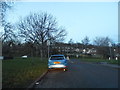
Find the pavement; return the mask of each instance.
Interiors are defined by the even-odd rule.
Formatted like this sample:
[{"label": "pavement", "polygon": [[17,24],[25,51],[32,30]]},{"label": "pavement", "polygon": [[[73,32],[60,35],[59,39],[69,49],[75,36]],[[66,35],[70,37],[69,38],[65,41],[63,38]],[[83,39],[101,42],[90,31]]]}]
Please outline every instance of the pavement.
[{"label": "pavement", "polygon": [[[43,88],[118,88],[118,86],[120,86],[118,82],[119,81],[118,76],[119,66],[110,64],[95,64],[86,62],[82,62],[79,60],[78,60],[72,59],[74,60],[70,60],[68,64],[68,71],[64,72],[63,70],[52,70],[45,75],[42,80],[41,80],[35,85],[34,89]],[[113,68],[110,68],[111,67]]]},{"label": "pavement", "polygon": [[35,85],[39,84],[39,83],[48,72],[49,71],[45,71],[45,72],[32,83],[25,89],[28,90],[35,87]]}]

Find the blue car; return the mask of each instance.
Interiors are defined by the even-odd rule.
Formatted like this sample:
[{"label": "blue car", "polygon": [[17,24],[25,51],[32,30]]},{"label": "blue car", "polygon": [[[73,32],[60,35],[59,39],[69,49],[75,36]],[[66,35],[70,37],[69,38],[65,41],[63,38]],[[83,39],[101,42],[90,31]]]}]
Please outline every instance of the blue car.
[{"label": "blue car", "polygon": [[51,55],[48,61],[48,69],[57,68],[62,68],[65,72],[67,69],[67,61],[64,55]]}]

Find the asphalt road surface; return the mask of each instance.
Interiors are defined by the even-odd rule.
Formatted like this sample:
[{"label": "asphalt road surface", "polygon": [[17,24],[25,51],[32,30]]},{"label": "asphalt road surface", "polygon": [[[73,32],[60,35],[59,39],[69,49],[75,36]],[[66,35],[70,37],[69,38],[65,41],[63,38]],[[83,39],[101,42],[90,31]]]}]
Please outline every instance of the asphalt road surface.
[{"label": "asphalt road surface", "polygon": [[104,66],[99,64],[95,64],[84,62],[80,62],[82,61],[75,59],[77,60],[70,60],[68,64],[68,71],[58,70],[52,70],[49,72],[47,74],[39,83],[35,88],[118,88],[118,69],[110,67]]}]

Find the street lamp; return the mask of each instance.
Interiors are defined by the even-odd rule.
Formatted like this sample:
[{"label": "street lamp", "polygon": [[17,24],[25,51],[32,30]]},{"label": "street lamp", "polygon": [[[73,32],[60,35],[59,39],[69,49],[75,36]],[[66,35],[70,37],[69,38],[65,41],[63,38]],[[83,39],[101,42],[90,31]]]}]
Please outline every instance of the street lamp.
[{"label": "street lamp", "polygon": [[118,57],[116,55],[116,49],[114,47],[114,57],[117,61],[118,59]]},{"label": "street lamp", "polygon": [[0,39],[0,60],[4,59],[3,58],[2,53],[2,39]]},{"label": "street lamp", "polygon": [[48,60],[49,58],[49,50],[50,42],[51,41],[47,40],[48,52]]},{"label": "street lamp", "polygon": [[83,53],[86,53],[86,49],[83,49]]},{"label": "street lamp", "polygon": [[[86,49],[83,49],[83,53],[85,54],[86,53]],[[83,54],[83,58],[84,60],[84,56]]]},{"label": "street lamp", "polygon": [[109,46],[110,54],[109,60],[112,58],[111,55],[112,57],[111,52],[111,46],[112,46],[111,42],[109,42]]}]

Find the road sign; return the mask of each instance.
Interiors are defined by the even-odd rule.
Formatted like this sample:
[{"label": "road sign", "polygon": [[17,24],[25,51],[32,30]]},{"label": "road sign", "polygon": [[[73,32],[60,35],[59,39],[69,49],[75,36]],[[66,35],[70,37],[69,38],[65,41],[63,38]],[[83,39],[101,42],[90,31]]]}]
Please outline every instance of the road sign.
[{"label": "road sign", "polygon": [[47,41],[47,46],[49,46],[50,45],[50,41],[48,39]]}]

